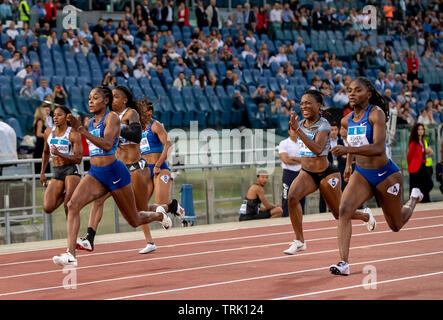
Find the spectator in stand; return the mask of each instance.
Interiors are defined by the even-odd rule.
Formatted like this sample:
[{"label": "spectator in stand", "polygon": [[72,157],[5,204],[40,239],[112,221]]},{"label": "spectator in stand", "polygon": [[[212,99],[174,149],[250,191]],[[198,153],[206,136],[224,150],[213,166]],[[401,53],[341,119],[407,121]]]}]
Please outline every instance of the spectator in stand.
[{"label": "spectator in stand", "polygon": [[221,83],[222,86],[226,89],[227,86],[230,85],[232,86],[234,83],[233,77],[233,73],[232,70],[227,70],[226,72],[226,76]]},{"label": "spectator in stand", "polygon": [[180,71],[176,79],[174,80],[173,84],[174,88],[175,86],[180,92],[185,85],[186,87],[186,82],[185,73]]},{"label": "spectator in stand", "polygon": [[59,105],[66,105],[66,99],[68,99],[68,95],[61,84],[60,85],[59,83],[55,85],[54,90],[51,97],[52,102]]},{"label": "spectator in stand", "polygon": [[32,99],[38,99],[38,97],[35,91],[33,86],[33,82],[32,78],[27,78],[25,82],[25,83],[24,87],[22,87],[19,93],[19,96],[23,97],[29,100]]},{"label": "spectator in stand", "polygon": [[92,47],[88,40],[88,38],[84,38],[82,39],[82,43],[80,47],[80,48],[83,54],[86,56],[88,55],[88,53],[92,51]]},{"label": "spectator in stand", "polygon": [[106,47],[102,44],[103,42],[103,40],[99,37],[95,39],[95,43],[92,48],[92,52],[96,54],[98,56],[105,53],[106,51]]},{"label": "spectator in stand", "polygon": [[282,12],[283,12],[279,3],[278,2],[274,4],[273,8],[270,12],[269,16],[269,20],[271,23],[273,32],[275,32],[275,30],[280,30],[282,26]]},{"label": "spectator in stand", "polygon": [[181,2],[179,5],[177,12],[177,24],[180,28],[182,31],[183,27],[184,26],[189,26],[189,9],[185,6],[185,2]]},{"label": "spectator in stand", "polygon": [[268,97],[266,92],[266,88],[260,85],[259,85],[251,97],[257,105],[261,104],[265,104],[268,105],[270,101]]},{"label": "spectator in stand", "polygon": [[40,63],[38,61],[34,61],[34,63],[32,65],[32,75],[34,83],[38,83],[39,80],[40,82],[40,76],[41,78],[42,72],[40,67]]},{"label": "spectator in stand", "polygon": [[214,72],[210,72],[208,76],[208,81],[207,85],[212,87],[215,91],[215,87],[220,84],[219,83],[216,76]]},{"label": "spectator in stand", "polygon": [[112,87],[115,86],[115,82],[111,79],[113,78],[111,72],[110,73],[109,71],[104,74],[104,77],[102,81],[102,86],[108,87]]},{"label": "spectator in stand", "polygon": [[414,79],[418,79],[418,70],[419,64],[418,59],[415,54],[415,50],[411,50],[406,60],[407,68],[407,77],[409,81],[413,81]]},{"label": "spectator in stand", "polygon": [[20,69],[24,68],[24,63],[21,55],[19,51],[15,51],[12,57],[13,58],[8,59],[6,62],[11,68],[14,73],[15,73]]},{"label": "spectator in stand", "polygon": [[240,90],[239,89],[235,89],[234,92],[233,104],[233,108],[236,110],[246,111],[246,106],[244,98],[241,94]]},{"label": "spectator in stand", "polygon": [[268,19],[265,11],[263,6],[260,6],[259,9],[257,16],[257,32],[259,35],[268,33]]},{"label": "spectator in stand", "polygon": [[3,22],[8,20],[12,20],[12,8],[9,2],[9,0],[4,0],[2,4],[0,6],[0,18]]},{"label": "spectator in stand", "polygon": [[334,104],[339,107],[342,108],[348,104],[349,102],[347,91],[348,90],[346,85],[345,85],[334,95],[333,100]]},{"label": "spectator in stand", "polygon": [[238,4],[235,11],[233,12],[232,17],[232,27],[237,28],[239,29],[244,27],[245,25],[245,17],[243,13],[243,9],[241,4]]},{"label": "spectator in stand", "polygon": [[286,30],[292,30],[294,27],[297,21],[295,18],[293,11],[290,9],[289,4],[290,3],[285,3],[284,6],[282,13],[282,26],[281,24],[282,30],[288,29]]},{"label": "spectator in stand", "polygon": [[208,19],[203,2],[202,0],[198,0],[197,3],[197,5],[195,9],[195,12],[197,23],[198,28],[201,29],[204,27],[209,25],[208,23]]},{"label": "spectator in stand", "polygon": [[422,203],[430,202],[430,198],[429,194],[433,186],[432,178],[426,168],[426,157],[433,156],[433,150],[429,148],[425,137],[425,126],[419,122],[412,127],[409,142],[407,158],[410,190],[414,188],[419,188],[423,195]]},{"label": "spectator in stand", "polygon": [[10,39],[15,40],[16,36],[20,34],[19,33],[17,29],[15,28],[15,24],[12,20],[9,25],[9,27],[6,33],[9,37]]},{"label": "spectator in stand", "polygon": [[216,0],[210,0],[210,4],[207,7],[205,11],[207,16],[208,21],[208,25],[210,29],[213,28],[213,27],[218,29],[220,24],[220,13],[217,7],[216,6]]},{"label": "spectator in stand", "polygon": [[32,65],[30,64],[26,64],[25,68],[19,71],[16,75],[18,77],[22,79],[23,81],[26,78],[31,78],[32,81]]},{"label": "spectator in stand", "polygon": [[93,38],[92,34],[89,28],[89,24],[88,23],[84,23],[83,28],[80,32],[79,30],[79,35],[83,38],[87,38],[89,42],[93,40]]},{"label": "spectator in stand", "polygon": [[56,27],[57,9],[54,3],[53,4],[53,0],[48,0],[44,7],[46,14],[45,18],[45,22],[47,22],[49,23],[51,28],[55,28]]},{"label": "spectator in stand", "polygon": [[164,24],[163,17],[162,13],[163,5],[162,1],[158,0],[157,1],[154,8],[152,10],[152,17],[153,23],[158,27],[159,31],[162,24],[163,25]]},{"label": "spectator in stand", "polygon": [[73,41],[72,47],[71,45],[69,48],[69,50],[74,57],[76,55],[74,54],[81,52],[81,47],[78,39],[76,37]]},{"label": "spectator in stand", "polygon": [[417,122],[422,124],[425,125],[436,124],[436,123],[433,117],[433,113],[432,109],[427,106],[421,110],[420,115],[418,118]]},{"label": "spectator in stand", "polygon": [[296,42],[294,43],[293,48],[294,53],[296,53],[299,48],[300,48],[301,51],[306,52],[306,47],[303,41],[303,39],[302,37],[298,37]]},{"label": "spectator in stand", "polygon": [[174,23],[174,0],[170,0],[166,3],[168,4],[162,9],[162,16],[163,24],[167,26],[168,30],[172,30],[172,26]]},{"label": "spectator in stand", "polygon": [[43,78],[40,81],[40,87],[37,88],[36,91],[37,96],[39,100],[39,101],[43,101],[45,96],[48,95],[52,95],[53,92],[51,88],[48,87],[48,83],[47,79]]},{"label": "spectator in stand", "polygon": [[245,10],[244,11],[244,18],[245,28],[248,30],[255,30],[256,28],[257,23],[257,19],[255,14],[253,10],[251,8],[249,2],[246,2],[244,6]]},{"label": "spectator in stand", "polygon": [[117,71],[116,77],[122,77],[127,80],[131,77],[132,77],[132,73],[127,64],[126,63],[122,63],[121,65],[121,69],[118,73]]}]

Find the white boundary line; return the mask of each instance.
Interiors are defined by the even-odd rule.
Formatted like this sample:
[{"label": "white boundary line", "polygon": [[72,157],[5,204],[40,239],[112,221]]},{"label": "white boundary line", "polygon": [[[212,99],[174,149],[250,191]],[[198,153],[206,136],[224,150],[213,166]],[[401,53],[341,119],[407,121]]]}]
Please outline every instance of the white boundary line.
[{"label": "white boundary line", "polygon": [[[254,246],[242,247],[238,247],[234,248],[210,251],[201,251],[193,253],[171,256],[151,258],[108,263],[102,264],[93,265],[82,267],[77,267],[76,270],[104,267],[134,263],[145,262],[159,260],[163,260],[175,258],[179,258],[199,255],[210,254],[233,251],[259,248],[273,246],[277,246],[289,243],[286,241],[284,242],[277,243],[271,244],[263,244]],[[31,273],[23,274],[17,274],[6,276],[0,276],[0,280],[30,276],[59,272],[60,269],[52,269],[54,270],[43,271]],[[407,228],[403,229],[405,231],[442,227],[443,224],[439,224],[435,225],[423,226]],[[353,235],[354,237],[388,233],[392,232],[389,230],[384,230],[386,231],[371,232],[356,234]],[[337,240],[336,235],[331,237],[319,238],[309,240],[310,242],[314,241],[331,240]],[[46,259],[42,260],[38,260],[38,262],[45,261],[49,261],[52,259]],[[0,266],[4,266],[8,264],[6,264]]]},{"label": "white boundary line", "polygon": [[[315,271],[324,270],[328,270],[329,266],[324,267],[316,268],[284,273],[248,278],[234,280],[207,284],[189,287],[180,288],[172,289],[161,291],[146,293],[135,295],[126,296],[107,299],[105,300],[118,300],[129,299],[138,297],[154,295],[173,292],[180,291],[202,288],[235,283],[276,277],[291,275],[301,273],[311,272]],[[352,265],[369,264],[392,261],[398,260],[432,255],[443,254],[443,251],[436,251],[438,252],[433,252],[414,255],[395,257],[377,260],[367,261],[352,264]]]},{"label": "white boundary line", "polygon": [[[147,277],[182,272],[191,271],[214,268],[235,265],[260,262],[292,258],[303,256],[314,255],[336,252],[339,250],[337,249],[330,249],[332,250],[327,250],[315,252],[302,253],[297,255],[291,256],[287,255],[275,257],[241,261],[212,265],[201,266],[197,267],[165,271],[163,272],[151,273],[124,277],[99,280],[77,284],[77,286],[82,286],[101,283]],[[412,242],[442,239],[442,235],[437,237],[423,238],[406,240],[387,243],[383,243],[356,247],[351,248],[352,250],[366,248],[400,244]],[[4,293],[0,294],[0,296],[9,296],[19,294],[51,290],[61,288],[64,286],[54,286],[52,287],[40,288]],[[265,276],[263,278],[264,278],[297,273],[320,270],[325,268],[320,268],[310,269],[288,273]],[[219,283],[222,284],[249,280],[247,279],[243,279]],[[188,289],[177,289],[158,292],[159,293],[170,292],[175,291],[186,290]],[[386,261],[399,259],[403,257],[396,257],[392,258],[384,259],[382,261]],[[418,254],[420,255],[404,256],[405,257],[412,257],[421,256],[427,254]],[[192,287],[193,288],[216,285],[215,284],[214,284],[200,286]],[[263,277],[257,277],[249,279],[253,280],[262,278]],[[443,253],[442,250],[437,253]],[[438,254],[436,253],[429,253],[432,254]]]},{"label": "white boundary line", "polygon": [[[321,294],[352,289],[366,286],[369,284],[361,284],[357,285],[351,286],[346,287],[338,288],[307,293],[295,295],[281,298],[276,298],[270,300],[282,300],[295,298]],[[442,275],[443,271],[439,271],[439,272],[430,273],[426,274],[421,274],[413,276],[406,277],[387,280],[374,282],[371,282],[371,285],[374,285],[383,284],[401,281],[432,276],[438,275]]]},{"label": "white boundary line", "polygon": [[[159,246],[156,248],[163,248],[183,246],[218,242],[240,240],[247,239],[281,235],[286,234],[293,234],[293,231],[289,231],[287,232],[283,232],[264,234],[255,235],[238,237],[230,238],[225,238],[182,243],[173,244],[169,245]],[[83,257],[94,257],[99,255],[103,255],[136,251],[139,251],[139,249],[125,249],[123,250],[119,250],[102,252],[85,254],[81,254],[77,255],[78,258]],[[0,264],[0,267],[5,266],[17,265],[20,264],[35,263],[47,261],[52,261],[52,259],[38,259],[36,260],[29,260]],[[327,227],[311,229],[304,230],[304,232],[312,232],[317,231],[332,230],[338,228],[335,226],[333,227]],[[438,216],[424,217],[412,219],[408,221],[415,221],[433,219],[439,218],[443,218],[443,214]],[[358,234],[354,234],[353,236],[391,232],[390,229],[386,231],[377,231],[369,233]],[[331,239],[329,238],[322,238],[318,239],[308,239],[309,242],[314,241]],[[410,228],[405,228],[401,230],[414,230],[414,228],[422,228],[420,227],[414,227]],[[360,227],[365,226],[362,224],[357,224],[352,227]],[[382,224],[386,224],[386,221],[377,222],[378,225]],[[428,227],[440,226],[442,225],[432,225]],[[151,260],[149,259],[142,260],[134,260],[139,261]],[[247,248],[253,248],[252,246]]]},{"label": "white boundary line", "polygon": [[[282,221],[274,222],[275,221],[270,222],[267,220],[245,221],[241,223],[237,222],[219,223],[221,224],[195,226],[191,228],[189,233],[183,233],[182,228],[173,228],[169,233],[164,233],[156,235],[156,238],[168,238],[191,235],[202,234],[212,234],[220,232],[225,232],[248,229],[256,229],[272,227],[286,226],[290,225],[289,218],[286,224]],[[96,235],[97,245],[99,245],[139,241],[143,241],[143,237],[120,240],[111,239],[114,237],[119,237],[128,234],[134,236],[138,233],[136,231],[125,233]],[[30,246],[37,246],[43,243],[54,242],[54,246],[49,248],[41,248],[26,250],[6,252],[0,252],[0,256],[4,255],[20,253],[25,253],[49,250],[62,248],[66,248],[66,245],[59,245],[60,241],[66,241],[66,239],[55,239],[53,240],[41,241],[26,243]],[[315,214],[304,216],[303,224],[305,225],[313,222],[336,221],[328,211],[327,213]],[[439,203],[434,202],[427,204],[417,204],[414,213],[417,214],[425,214],[429,211],[433,211],[442,209],[434,207]],[[380,208],[372,208],[374,216],[384,216]],[[441,216],[432,216],[410,219],[410,221],[414,220],[441,217]],[[18,245],[22,247],[24,243],[15,243],[17,244],[5,245],[3,246],[13,246]],[[310,220],[311,216],[316,216],[314,220]],[[205,231],[212,226],[213,230]],[[386,223],[384,220],[377,223]],[[352,226],[361,226],[359,223]],[[179,233],[174,234],[170,234],[174,231]],[[262,225],[265,221],[269,224]],[[373,211],[380,211],[379,214]],[[256,223],[262,223],[259,225]],[[154,232],[158,230],[153,230]]]}]

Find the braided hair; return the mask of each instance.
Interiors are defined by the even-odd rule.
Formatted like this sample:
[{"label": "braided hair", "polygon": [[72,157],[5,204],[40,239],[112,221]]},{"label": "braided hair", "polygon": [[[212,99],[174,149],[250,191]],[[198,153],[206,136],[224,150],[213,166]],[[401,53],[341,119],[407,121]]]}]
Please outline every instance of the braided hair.
[{"label": "braided hair", "polygon": [[377,106],[381,108],[385,114],[386,119],[386,123],[389,119],[389,105],[388,101],[384,98],[382,94],[375,89],[375,87],[369,79],[364,77],[359,77],[354,81],[358,81],[362,84],[370,91],[371,95],[369,102],[371,104]]},{"label": "braided hair", "polygon": [[[149,99],[145,97],[144,99],[140,100],[134,102],[135,108],[135,110],[139,113],[141,126],[144,129],[149,125],[146,113],[147,112],[142,109],[146,107],[148,112],[150,110],[154,111],[154,106],[158,101],[156,103],[152,103]],[[151,116],[154,117],[154,116],[155,115]]]},{"label": "braided hair", "polygon": [[112,90],[109,87],[105,86],[98,86],[94,89],[97,89],[101,91],[105,97],[106,98],[108,98],[108,103],[106,106],[111,110],[112,110],[112,106],[113,98]]},{"label": "braided hair", "polygon": [[127,99],[126,107],[136,109],[136,104],[132,93],[127,87],[123,86],[117,86],[114,88],[124,93]]}]

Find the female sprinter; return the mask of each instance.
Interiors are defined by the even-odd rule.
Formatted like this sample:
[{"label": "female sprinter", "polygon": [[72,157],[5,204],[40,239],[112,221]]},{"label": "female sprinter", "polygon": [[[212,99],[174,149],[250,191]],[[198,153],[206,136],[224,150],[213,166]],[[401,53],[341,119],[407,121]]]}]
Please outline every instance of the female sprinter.
[{"label": "female sprinter", "polygon": [[[134,108],[135,104],[132,94],[129,89],[123,86],[118,86],[112,91],[113,97],[112,110],[118,114],[121,122],[120,140],[116,152],[117,159],[123,162],[129,170],[131,177],[131,182],[134,192],[137,210],[142,211],[156,210],[157,206],[148,208],[149,199],[145,196],[148,192],[148,187],[151,183],[149,176],[149,172],[145,160],[141,158],[139,143],[141,139],[141,128],[139,115]],[[110,193],[93,202],[90,213],[88,228],[86,236],[77,241],[77,249],[89,251],[93,251],[94,245],[94,239],[98,226],[103,214],[104,201],[112,195]],[[160,208],[155,221],[162,221],[163,226],[167,229],[171,226],[172,222],[166,215],[162,207]],[[148,223],[142,226],[148,244],[155,247],[150,234]],[[163,206],[168,209],[169,207]]]},{"label": "female sprinter", "polygon": [[[288,195],[288,208],[291,221],[296,238],[289,248],[283,252],[289,254],[293,254],[298,251],[306,250],[306,245],[303,234],[302,221],[302,209],[299,201],[304,197],[314,192],[319,189],[325,201],[335,218],[338,219],[339,215],[339,206],[341,195],[341,180],[339,170],[329,162],[327,157],[330,149],[330,125],[328,121],[320,115],[320,111],[322,104],[322,94],[316,90],[307,90],[301,98],[300,106],[304,119],[299,122],[293,111],[291,115],[290,126],[298,136],[298,141],[300,148],[301,163],[302,169],[297,177],[291,184]],[[363,213],[355,212],[351,219],[358,219],[373,224],[374,220],[370,212]],[[371,224],[371,229],[375,228]]]},{"label": "female sprinter", "polygon": [[[338,264],[330,266],[330,273],[338,275],[350,275],[348,260],[352,229],[351,218],[360,206],[375,195],[383,211],[386,220],[392,231],[397,232],[404,226],[411,216],[417,202],[421,201],[423,196],[419,188],[412,189],[409,201],[404,206],[402,200],[402,176],[397,166],[388,157],[386,153],[386,125],[389,115],[389,106],[384,98],[367,78],[359,77],[351,83],[348,89],[349,102],[353,111],[341,120],[341,125],[347,129],[347,136],[348,146],[336,146],[330,150],[334,156],[347,155],[347,162],[344,174],[344,179],[349,181],[344,191],[340,204],[338,235],[338,242],[341,260]],[[351,164],[355,156],[357,165],[352,173]]]},{"label": "female sprinter", "polygon": [[117,160],[115,154],[120,134],[120,119],[116,113],[108,110],[112,105],[112,91],[106,87],[96,87],[89,93],[89,111],[94,115],[89,124],[88,130],[83,127],[79,118],[68,115],[68,119],[73,129],[85,136],[88,140],[89,150],[91,158],[91,167],[87,174],[80,182],[68,203],[67,232],[67,239],[68,245],[67,252],[52,258],[55,264],[63,266],[68,265],[77,266],[77,260],[75,256],[76,242],[80,224],[80,210],[89,203],[102,197],[107,193],[110,192],[120,211],[129,224],[134,227],[154,221],[157,217],[156,212],[137,211],[135,198],[131,183],[131,177],[127,168],[121,161]]},{"label": "female sprinter", "polygon": [[[167,160],[169,150],[172,145],[169,139],[166,131],[161,123],[153,119],[153,111],[154,105],[148,101],[144,100],[136,102],[138,112],[140,115],[140,120],[142,128],[142,138],[140,144],[140,149],[143,159],[147,162],[150,172],[150,176],[152,183],[149,188],[148,201],[152,195],[153,190],[155,189],[154,199],[154,203],[158,205],[166,204],[171,202],[172,183],[170,170],[165,161]],[[138,252],[142,254],[155,250],[155,246],[149,243],[146,247]],[[150,237],[149,228],[144,228],[145,238]],[[179,207],[179,217],[184,218],[184,210]]]},{"label": "female sprinter", "polygon": [[[67,107],[58,105],[55,109],[53,117],[54,127],[45,129],[44,136],[44,141],[40,179],[41,183],[45,186],[48,186],[45,192],[43,200],[43,210],[47,213],[51,213],[64,203],[66,215],[68,213],[67,204],[80,181],[80,176],[78,166],[82,159],[82,152],[81,135],[71,129],[67,122],[67,115],[72,113]],[[46,168],[49,162],[49,157],[52,157],[53,173],[53,178],[48,185],[45,173]]]}]

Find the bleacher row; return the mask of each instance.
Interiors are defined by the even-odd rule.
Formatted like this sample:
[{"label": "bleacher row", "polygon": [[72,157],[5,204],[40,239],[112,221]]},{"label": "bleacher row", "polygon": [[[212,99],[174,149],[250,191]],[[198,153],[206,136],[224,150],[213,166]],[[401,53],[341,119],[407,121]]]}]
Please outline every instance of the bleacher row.
[{"label": "bleacher row", "polygon": [[[275,62],[261,74],[258,69],[254,69],[255,61],[251,56],[247,56],[246,60],[241,57],[241,48],[229,47],[243,65],[243,69],[240,75],[240,80],[249,90],[243,93],[247,107],[249,123],[253,129],[259,125],[255,118],[257,107],[251,96],[259,84],[278,94],[283,88],[287,89],[289,98],[299,102],[302,94],[310,85],[315,73],[323,80],[326,74],[321,69],[316,72],[308,70],[304,76],[297,63],[306,59],[306,53],[316,51],[321,57],[324,52],[335,53],[353,78],[358,75],[358,65],[352,57],[362,45],[377,45],[377,43],[392,43],[391,50],[395,61],[396,73],[406,73],[406,62],[398,61],[402,50],[414,49],[420,53],[424,48],[416,45],[410,47],[406,41],[371,33],[371,41],[355,42],[344,40],[345,33],[339,30],[319,31],[311,30],[310,34],[305,30],[276,31],[276,40],[270,40],[267,35],[254,35],[257,43],[245,42],[257,53],[262,43],[266,42],[270,55],[277,53],[277,49],[284,43],[291,45],[301,36],[308,49],[288,55],[288,59],[295,68],[295,75],[287,82],[274,78],[279,65]],[[161,100],[154,110],[167,129],[176,127],[189,126],[189,121],[198,119],[200,127],[235,127],[241,125],[243,120],[240,111],[232,110],[232,100],[234,87],[207,87],[202,90],[198,87],[184,88],[180,93],[172,84],[178,73],[175,61],[170,61],[163,72],[165,79],[163,86],[154,69],[149,71],[151,78],[131,79],[117,78],[117,85],[126,85],[131,89],[137,99],[148,98],[153,101]],[[40,61],[43,76],[48,79],[51,88],[58,84],[63,85],[69,96],[67,103],[68,107],[77,109],[79,113],[88,113],[87,101],[90,90],[95,86],[101,85],[104,73],[109,70],[109,62],[101,62],[101,57],[90,52],[86,57],[81,53],[71,54],[67,45],[61,47],[57,44],[47,47],[46,38],[39,36],[40,55],[30,50],[29,57],[31,62]],[[0,92],[2,99],[0,106],[0,117],[6,119],[15,118],[20,126],[21,135],[29,131],[33,113],[38,102],[28,102],[17,95],[23,85],[21,79],[15,76],[11,69],[5,68],[0,78]],[[417,102],[413,107],[418,113],[424,106],[428,98],[443,97],[443,71],[436,72],[434,66],[430,60],[419,57],[419,76],[425,83],[423,92],[416,94]],[[211,63],[207,54],[206,70],[198,69],[185,69],[187,78],[192,72],[197,76],[214,72],[220,82],[225,77],[229,62]],[[181,30],[175,25],[172,31],[175,41],[183,40],[185,45],[190,44],[192,29],[188,26]],[[280,115],[268,115],[281,131],[287,128],[287,118]],[[236,40],[238,30],[234,28],[222,28],[220,31],[224,40],[230,35]],[[14,42],[17,49],[23,44],[29,46],[33,40],[32,36],[25,41],[22,36],[17,36]],[[380,70],[376,68],[367,68],[364,74],[374,82]],[[159,56],[167,37],[161,35],[157,52]],[[327,97],[325,102],[328,107],[337,107],[331,97]],[[394,98],[400,93],[401,87],[396,85],[391,91]],[[4,49],[8,35],[1,33],[1,42]],[[10,51],[2,50],[4,59],[10,59]],[[136,37],[135,50],[141,45],[141,40]],[[123,48],[129,56],[129,46],[123,44]],[[208,36],[210,31],[207,27],[201,30]],[[330,67],[326,62],[323,66],[327,71]],[[297,103],[295,111],[299,114],[299,108]]]}]

